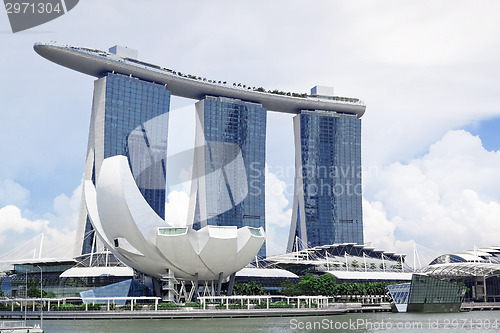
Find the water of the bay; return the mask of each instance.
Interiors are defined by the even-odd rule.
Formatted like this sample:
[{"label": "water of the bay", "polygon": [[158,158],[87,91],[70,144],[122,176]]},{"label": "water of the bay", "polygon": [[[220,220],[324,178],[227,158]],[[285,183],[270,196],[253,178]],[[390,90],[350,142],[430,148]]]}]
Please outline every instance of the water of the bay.
[{"label": "water of the bay", "polygon": [[[230,319],[158,319],[112,320],[44,320],[43,327],[46,333],[75,332],[104,332],[108,333],[117,332],[139,332],[143,333],[158,332],[214,332],[221,333],[270,332],[274,333],[291,332],[324,332],[328,331],[336,332],[449,332],[496,332],[500,331],[500,311],[471,312],[446,314],[390,313],[358,313],[319,317],[252,318]],[[31,324],[40,323],[31,320]]]}]

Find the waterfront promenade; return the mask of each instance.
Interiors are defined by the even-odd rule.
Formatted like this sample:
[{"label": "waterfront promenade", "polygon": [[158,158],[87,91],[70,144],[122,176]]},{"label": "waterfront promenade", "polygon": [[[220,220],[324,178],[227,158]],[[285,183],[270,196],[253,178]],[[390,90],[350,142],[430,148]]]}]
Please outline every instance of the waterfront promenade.
[{"label": "waterfront promenade", "polygon": [[[363,305],[359,303],[334,303],[322,308],[304,307],[299,308],[241,309],[209,309],[187,308],[152,310],[147,309],[143,310],[131,310],[127,307],[112,310],[70,311],[43,311],[43,320],[77,320],[100,319],[182,319],[209,318],[245,318],[270,317],[322,316],[337,315],[356,312],[385,312],[390,311],[390,303],[384,303],[368,305]],[[21,319],[36,320],[40,319],[40,311],[17,311],[0,311],[0,319]]]},{"label": "waterfront promenade", "polygon": [[[215,318],[248,318],[271,317],[327,316],[351,313],[384,312],[391,311],[390,303],[385,302],[376,304],[346,303],[331,303],[326,307],[308,307],[305,305],[299,308],[254,308],[228,309],[224,306],[217,308],[211,307],[207,309],[199,308],[182,307],[171,309],[161,309],[155,310],[148,307],[132,310],[127,306],[119,307],[108,310],[104,304],[101,310],[59,311],[43,311],[43,320],[90,320],[135,319],[192,319]],[[11,310],[0,311],[0,319],[21,320],[25,318],[28,320],[40,320],[40,310],[34,311],[30,309],[29,311]],[[500,303],[464,303],[460,311],[483,311],[500,310]]]},{"label": "waterfront promenade", "polygon": [[461,311],[483,311],[500,310],[500,302],[493,302],[475,303],[471,303],[467,302],[469,303],[462,303],[461,307]]}]

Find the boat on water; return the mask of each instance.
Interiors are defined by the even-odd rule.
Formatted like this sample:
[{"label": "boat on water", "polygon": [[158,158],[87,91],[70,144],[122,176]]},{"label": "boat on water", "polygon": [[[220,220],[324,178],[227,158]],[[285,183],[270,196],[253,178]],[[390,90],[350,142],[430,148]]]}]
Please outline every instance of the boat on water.
[{"label": "boat on water", "polygon": [[450,282],[422,274],[413,274],[411,283],[397,284],[386,286],[393,301],[392,306],[394,312],[424,312],[428,313],[435,312],[459,312],[466,291],[466,287],[456,283]]},{"label": "boat on water", "polygon": [[0,321],[0,333],[8,332],[11,333],[42,333],[44,332],[42,328],[38,325],[31,326],[27,325],[25,321]]}]

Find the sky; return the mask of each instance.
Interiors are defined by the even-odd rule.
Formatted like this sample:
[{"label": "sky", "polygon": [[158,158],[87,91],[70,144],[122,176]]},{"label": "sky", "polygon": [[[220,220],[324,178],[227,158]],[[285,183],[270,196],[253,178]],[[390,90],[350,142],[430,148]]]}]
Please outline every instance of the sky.
[{"label": "sky", "polygon": [[[33,52],[33,44],[39,40],[106,50],[116,44],[138,49],[140,60],[203,77],[286,91],[307,92],[315,85],[334,86],[335,95],[360,98],[368,105],[362,120],[363,206],[365,243],[380,249],[411,255],[414,243],[436,255],[484,246],[499,245],[500,225],[500,80],[500,39],[499,2],[495,0],[411,1],[407,0],[349,1],[262,0],[242,1],[184,1],[84,0],[68,13],[39,27],[13,34],[5,11],[0,11],[0,37],[2,44],[0,55],[0,157],[0,256],[43,232],[46,255],[55,255],[73,242],[81,197],[81,185],[86,154],[94,78],[51,63]],[[269,112],[267,128],[266,221],[269,255],[285,251],[291,215],[294,158],[292,116]],[[195,100],[172,98],[168,154],[182,151],[195,135],[191,125]],[[188,199],[188,189],[180,187],[169,192],[166,215],[172,218],[182,216]]]}]

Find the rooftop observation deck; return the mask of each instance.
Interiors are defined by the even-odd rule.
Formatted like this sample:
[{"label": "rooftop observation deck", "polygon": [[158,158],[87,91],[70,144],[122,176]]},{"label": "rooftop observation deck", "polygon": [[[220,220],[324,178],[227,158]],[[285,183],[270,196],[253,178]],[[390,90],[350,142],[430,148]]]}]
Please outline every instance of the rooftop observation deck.
[{"label": "rooftop observation deck", "polygon": [[331,96],[321,96],[282,92],[277,90],[267,91],[262,88],[254,88],[218,81],[207,80],[197,76],[183,74],[174,70],[143,62],[136,59],[128,58],[100,50],[49,43],[36,43],[33,48],[38,54],[47,59],[62,66],[96,77],[101,77],[110,72],[133,76],[146,81],[164,84],[173,95],[198,100],[202,99],[207,95],[233,98],[261,104],[265,108],[272,111],[297,114],[302,110],[322,110],[355,115],[359,118],[364,114],[366,107],[364,103],[358,99],[354,98]]}]

